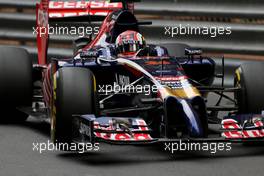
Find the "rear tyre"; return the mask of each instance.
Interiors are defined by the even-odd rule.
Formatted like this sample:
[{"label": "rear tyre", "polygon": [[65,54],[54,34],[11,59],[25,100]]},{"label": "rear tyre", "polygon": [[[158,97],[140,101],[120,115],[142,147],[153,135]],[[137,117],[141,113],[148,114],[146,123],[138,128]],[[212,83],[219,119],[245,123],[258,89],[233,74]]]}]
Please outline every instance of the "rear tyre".
[{"label": "rear tyre", "polygon": [[6,47],[0,46],[0,105],[1,103],[0,110],[1,114],[0,121],[9,122],[21,122],[27,119],[28,115],[17,110],[16,107],[23,106],[31,106],[32,100],[33,85],[32,80],[32,62],[29,54],[25,49],[12,47]]},{"label": "rear tyre", "polygon": [[239,113],[261,113],[262,110],[264,110],[264,63],[260,62],[255,62],[257,63],[247,63],[242,65],[236,70],[234,83],[236,88],[240,86],[241,90],[236,92],[234,96],[237,101],[237,102],[239,109]]},{"label": "rear tyre", "polygon": [[74,131],[77,129],[74,129],[73,116],[71,115],[90,114],[95,114],[96,105],[95,100],[96,92],[95,83],[95,79],[93,73],[87,69],[83,68],[72,67],[70,68],[63,68],[58,70],[56,79],[54,82],[54,104],[52,112],[51,131],[52,139],[54,143],[71,143],[74,137]]}]

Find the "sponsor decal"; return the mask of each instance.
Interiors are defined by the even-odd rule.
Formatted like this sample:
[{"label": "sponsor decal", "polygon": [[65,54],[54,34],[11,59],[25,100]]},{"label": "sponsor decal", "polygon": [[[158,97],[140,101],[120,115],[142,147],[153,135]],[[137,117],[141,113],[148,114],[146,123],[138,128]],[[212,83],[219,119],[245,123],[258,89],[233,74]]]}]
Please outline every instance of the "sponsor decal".
[{"label": "sponsor decal", "polygon": [[[151,136],[145,132],[149,131],[149,129],[145,121],[141,119],[135,119],[135,120],[133,123],[134,127],[130,129],[132,131],[128,132],[130,133],[126,132],[120,128],[116,128],[116,127],[114,124],[113,120],[109,120],[109,125],[105,126],[100,125],[98,122],[94,122],[94,129],[97,130],[101,130],[105,132],[96,132],[94,133],[97,138],[100,138],[105,140],[114,141],[148,141],[153,140]],[[119,133],[107,133],[107,131],[115,131]]]},{"label": "sponsor decal", "polygon": [[187,78],[189,77],[185,76],[168,76],[166,77],[155,77],[156,81],[157,79],[161,84],[166,85],[169,87],[171,87],[172,89],[176,89],[189,88],[193,86],[189,83],[189,82]]},{"label": "sponsor decal", "polygon": [[49,9],[65,9],[82,8],[86,8],[88,7],[93,9],[98,8],[122,8],[122,4],[120,3],[113,3],[105,2],[87,1],[71,1],[67,2],[61,1],[51,1],[49,4]]},{"label": "sponsor decal", "polygon": [[149,141],[153,140],[149,134],[143,133],[137,133],[133,135],[132,135],[125,133],[102,133],[96,132],[95,135],[96,137],[101,138],[105,140],[114,141]]},{"label": "sponsor decal", "polygon": [[121,75],[116,74],[115,76],[116,78],[116,83],[119,85],[129,85],[130,84],[130,80],[129,76]]},{"label": "sponsor decal", "polygon": [[224,130],[228,130],[229,131],[224,131],[222,134],[223,137],[230,139],[234,139],[253,138],[260,138],[264,137],[264,129],[262,129],[263,127],[263,122],[258,119],[254,119],[253,117],[253,128],[260,128],[258,129],[246,129],[248,128],[243,129],[243,128],[236,120],[232,119],[226,119],[222,121],[222,127]]},{"label": "sponsor decal", "polygon": [[51,1],[49,4],[49,17],[52,18],[68,17],[73,16],[93,15],[98,15],[105,16],[114,9],[118,9],[122,8],[122,4],[120,3],[99,2],[91,1],[71,1],[67,2],[59,1]]}]

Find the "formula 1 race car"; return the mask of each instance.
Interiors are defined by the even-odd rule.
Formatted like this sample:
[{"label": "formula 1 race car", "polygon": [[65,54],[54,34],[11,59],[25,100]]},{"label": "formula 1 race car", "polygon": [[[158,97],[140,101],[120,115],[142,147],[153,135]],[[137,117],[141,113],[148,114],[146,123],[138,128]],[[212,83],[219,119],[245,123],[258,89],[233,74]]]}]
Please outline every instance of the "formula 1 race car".
[{"label": "formula 1 race car", "polygon": [[[264,108],[264,63],[241,65],[235,73],[234,88],[227,88],[223,86],[216,87],[212,84],[216,76],[224,81],[224,58],[223,62],[223,73],[215,74],[215,63],[213,59],[203,56],[200,49],[191,48],[187,45],[174,43],[146,44],[143,37],[140,33],[139,25],[151,25],[151,22],[139,22],[133,14],[134,0],[111,0],[106,2],[80,1],[53,1],[43,0],[37,6],[37,26],[40,33],[51,21],[84,22],[90,23],[103,21],[99,33],[93,38],[89,36],[75,40],[74,54],[71,58],[55,59],[47,60],[48,35],[47,31],[42,35],[37,35],[38,47],[38,64],[32,65],[28,52],[20,48],[6,47],[0,46],[0,85],[1,113],[6,114],[2,118],[10,118],[21,121],[25,120],[30,115],[47,119],[51,125],[51,136],[54,143],[60,142],[69,143],[81,139],[89,142],[102,141],[120,144],[143,143],[143,144],[182,139],[201,141],[239,141],[260,140],[264,139],[264,117],[261,113]],[[209,91],[219,95],[219,100],[215,106],[207,106],[206,101]],[[211,137],[211,131],[209,126],[212,122],[221,125],[216,137]],[[220,106],[221,99],[227,99],[234,103],[234,106]],[[227,115],[220,120],[218,116],[219,111],[228,111]],[[234,93],[234,98],[229,97],[225,92]]]}]

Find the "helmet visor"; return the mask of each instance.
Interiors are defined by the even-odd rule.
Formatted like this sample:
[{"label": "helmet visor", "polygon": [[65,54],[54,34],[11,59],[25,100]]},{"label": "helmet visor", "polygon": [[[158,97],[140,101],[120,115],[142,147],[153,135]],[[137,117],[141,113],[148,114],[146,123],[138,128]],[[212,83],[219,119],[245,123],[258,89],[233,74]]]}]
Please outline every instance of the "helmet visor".
[{"label": "helmet visor", "polygon": [[129,41],[123,42],[123,44],[122,45],[118,45],[118,48],[119,52],[124,54],[129,53],[134,53],[138,51],[139,49],[143,48],[143,46],[141,43],[140,45],[138,41],[134,41],[130,40]]}]

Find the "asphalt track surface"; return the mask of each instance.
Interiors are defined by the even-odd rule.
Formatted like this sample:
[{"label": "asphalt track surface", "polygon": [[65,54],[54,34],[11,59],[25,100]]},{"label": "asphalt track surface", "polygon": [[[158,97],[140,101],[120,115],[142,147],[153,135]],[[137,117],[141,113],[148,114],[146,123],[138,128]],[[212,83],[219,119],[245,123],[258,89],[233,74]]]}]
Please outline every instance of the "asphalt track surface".
[{"label": "asphalt track surface", "polygon": [[[233,144],[230,152],[218,152],[215,154],[203,151],[196,152],[192,151],[181,151],[172,154],[164,150],[164,146],[118,146],[106,144],[100,144],[100,151],[94,152],[87,152],[83,154],[55,151],[47,151],[41,154],[37,151],[33,151],[33,143],[40,142],[47,142],[49,139],[49,125],[37,119],[31,117],[23,124],[0,124],[0,176],[94,176],[130,176],[140,175],[163,176],[191,176],[196,175],[207,176],[234,176],[238,175],[241,176],[246,175],[263,176],[264,146],[244,146],[240,144]],[[211,96],[210,101],[217,97]]]}]

